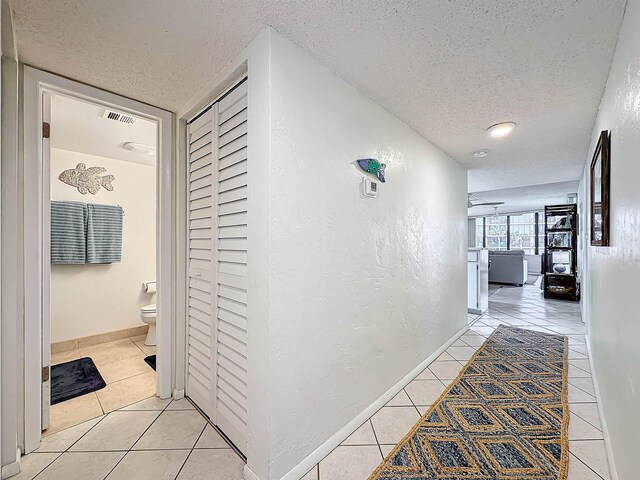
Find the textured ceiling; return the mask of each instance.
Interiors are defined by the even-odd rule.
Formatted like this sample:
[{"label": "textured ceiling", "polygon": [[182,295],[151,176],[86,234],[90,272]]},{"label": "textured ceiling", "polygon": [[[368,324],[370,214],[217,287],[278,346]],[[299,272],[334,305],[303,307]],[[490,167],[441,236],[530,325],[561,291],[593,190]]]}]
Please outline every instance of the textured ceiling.
[{"label": "textured ceiling", "polygon": [[104,108],[93,104],[55,94],[52,98],[51,119],[51,147],[60,149],[148,165],[156,165],[156,154],[148,155],[131,152],[121,147],[127,142],[132,142],[155,147],[156,143],[157,126],[155,122],[139,118],[132,124],[127,124],[103,118]]},{"label": "textured ceiling", "polygon": [[[608,72],[624,10],[624,0],[451,1],[435,0],[320,0],[316,1],[274,0],[107,0],[13,0],[19,54],[24,62],[173,111],[177,110],[229,62],[268,24],[275,28],[469,169],[469,189],[475,191],[578,179],[587,154],[591,131]],[[512,135],[499,141],[488,137],[486,127],[502,120],[519,123]],[[475,159],[469,153],[482,147],[492,150],[487,158]]]}]

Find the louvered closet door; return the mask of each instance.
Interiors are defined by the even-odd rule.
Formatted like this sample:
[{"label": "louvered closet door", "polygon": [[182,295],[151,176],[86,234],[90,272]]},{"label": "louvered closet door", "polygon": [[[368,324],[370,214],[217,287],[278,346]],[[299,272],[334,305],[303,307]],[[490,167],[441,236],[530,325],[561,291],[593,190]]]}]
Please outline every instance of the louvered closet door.
[{"label": "louvered closet door", "polygon": [[247,392],[247,81],[239,85],[189,125],[189,253],[187,394],[235,444],[242,452],[246,449]]},{"label": "louvered closet door", "polygon": [[247,82],[245,81],[223,98],[213,109],[217,127],[217,147],[218,151],[217,172],[217,259],[216,263],[217,301],[216,410],[217,424],[242,452],[246,451],[247,394]]},{"label": "louvered closet door", "polygon": [[215,193],[214,188],[214,167],[216,160],[214,153],[213,111],[209,110],[188,125],[189,154],[188,209],[188,303],[187,348],[187,394],[212,420],[215,415],[215,338],[214,252],[215,238],[213,225]]}]

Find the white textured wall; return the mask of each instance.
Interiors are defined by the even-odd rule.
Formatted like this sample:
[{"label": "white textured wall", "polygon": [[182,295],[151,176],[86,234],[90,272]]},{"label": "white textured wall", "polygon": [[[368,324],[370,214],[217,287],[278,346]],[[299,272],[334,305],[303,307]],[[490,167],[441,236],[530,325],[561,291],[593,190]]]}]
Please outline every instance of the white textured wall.
[{"label": "white textured wall", "polygon": [[[589,242],[584,249],[585,264],[582,301],[602,403],[615,457],[619,480],[640,479],[640,463],[637,458],[640,439],[640,349],[637,342],[640,337],[640,320],[638,312],[638,290],[640,283],[640,189],[637,182],[640,177],[640,164],[638,157],[640,150],[640,0],[629,0],[612,66],[592,136],[591,153],[602,130],[611,130],[611,247],[592,247]],[[587,168],[581,186],[581,192],[588,185]],[[588,199],[583,196],[583,212]]]},{"label": "white textured wall", "polygon": [[[51,196],[53,200],[69,200],[90,203],[101,203],[122,206],[125,212],[123,223],[123,247],[122,262],[102,265],[51,265],[51,340],[57,342],[144,325],[140,318],[140,307],[155,302],[155,296],[144,293],[141,287],[144,280],[155,280],[156,220],[156,180],[155,167],[63,150],[51,149]],[[95,195],[82,195],[74,188],[61,182],[58,177],[63,170],[75,167],[80,161],[88,166],[103,166],[108,170],[104,175],[110,174],[115,176],[113,192],[102,189]]]},{"label": "white textured wall", "polygon": [[[269,177],[269,236],[270,444],[270,479],[279,479],[371,404],[466,324],[467,172],[423,138],[278,34],[273,34],[271,47],[270,78],[271,131]],[[358,158],[376,157],[387,164],[387,183],[381,184],[377,198],[362,198],[359,189],[364,174],[353,162]]]}]

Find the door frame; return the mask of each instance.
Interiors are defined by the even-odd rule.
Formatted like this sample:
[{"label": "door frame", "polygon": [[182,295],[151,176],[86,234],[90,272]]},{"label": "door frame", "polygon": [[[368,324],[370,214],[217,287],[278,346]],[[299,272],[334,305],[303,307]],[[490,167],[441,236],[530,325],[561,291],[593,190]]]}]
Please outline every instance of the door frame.
[{"label": "door frame", "polygon": [[38,448],[41,439],[42,415],[42,400],[41,387],[42,369],[48,360],[43,358],[43,329],[46,324],[50,329],[50,318],[44,318],[48,314],[49,284],[45,284],[50,254],[45,248],[48,244],[43,237],[49,230],[49,209],[44,207],[46,200],[43,180],[49,170],[48,157],[43,156],[42,127],[43,115],[43,95],[54,93],[116,109],[157,122],[156,215],[157,349],[158,356],[156,394],[163,399],[172,396],[174,384],[173,366],[174,350],[174,260],[176,250],[174,202],[174,152],[173,145],[174,115],[170,112],[50,73],[25,66],[23,72],[23,151],[21,157],[23,161],[23,204],[24,328],[24,402],[22,411],[24,424],[23,453],[29,453]]}]

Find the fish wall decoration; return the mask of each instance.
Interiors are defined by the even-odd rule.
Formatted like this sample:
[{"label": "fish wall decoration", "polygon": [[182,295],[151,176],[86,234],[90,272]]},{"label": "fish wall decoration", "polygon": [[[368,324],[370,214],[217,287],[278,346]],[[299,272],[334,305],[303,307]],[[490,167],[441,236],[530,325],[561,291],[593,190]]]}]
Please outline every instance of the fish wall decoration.
[{"label": "fish wall decoration", "polygon": [[385,170],[386,164],[381,163],[375,159],[359,159],[357,161],[362,170],[368,173],[376,175],[380,182],[385,183]]},{"label": "fish wall decoration", "polygon": [[94,195],[103,187],[108,191],[113,191],[114,189],[112,182],[116,178],[112,175],[99,176],[99,174],[106,172],[106,169],[102,167],[94,167],[86,168],[85,163],[78,163],[75,169],[67,169],[60,174],[59,179],[64,183],[71,186],[76,187],[79,192],[84,195],[90,193]]}]

